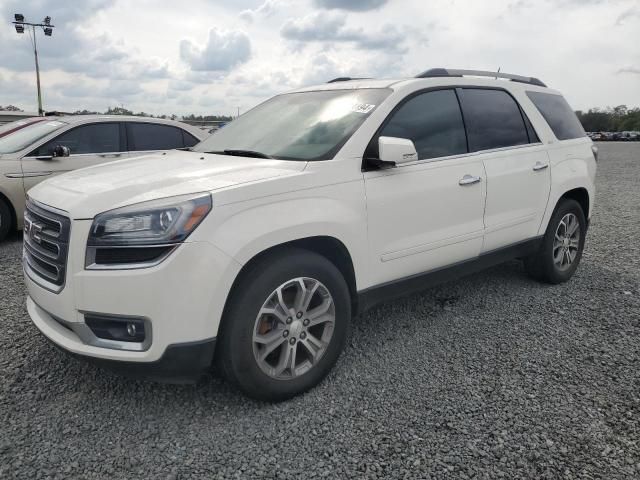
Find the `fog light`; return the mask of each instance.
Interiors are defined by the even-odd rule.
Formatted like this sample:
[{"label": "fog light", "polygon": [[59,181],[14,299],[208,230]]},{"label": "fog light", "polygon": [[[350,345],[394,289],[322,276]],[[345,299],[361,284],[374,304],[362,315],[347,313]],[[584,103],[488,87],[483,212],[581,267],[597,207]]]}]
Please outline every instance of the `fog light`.
[{"label": "fog light", "polygon": [[126,342],[135,342],[140,343],[144,342],[146,337],[145,326],[145,321],[139,318],[110,316],[97,314],[85,314],[85,323],[91,330],[95,336],[102,339]]},{"label": "fog light", "polygon": [[128,323],[127,326],[127,332],[130,337],[135,337],[136,335],[136,325],[133,323]]}]

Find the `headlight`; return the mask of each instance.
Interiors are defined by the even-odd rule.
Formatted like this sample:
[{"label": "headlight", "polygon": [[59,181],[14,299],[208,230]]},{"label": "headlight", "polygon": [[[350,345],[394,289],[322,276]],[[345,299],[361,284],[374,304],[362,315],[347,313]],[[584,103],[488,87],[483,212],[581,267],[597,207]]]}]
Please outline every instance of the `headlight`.
[{"label": "headlight", "polygon": [[88,246],[127,246],[150,245],[168,245],[178,243],[186,239],[208,214],[213,206],[210,194],[206,194],[195,197],[175,197],[138,204],[102,213],[95,217],[88,240]]}]

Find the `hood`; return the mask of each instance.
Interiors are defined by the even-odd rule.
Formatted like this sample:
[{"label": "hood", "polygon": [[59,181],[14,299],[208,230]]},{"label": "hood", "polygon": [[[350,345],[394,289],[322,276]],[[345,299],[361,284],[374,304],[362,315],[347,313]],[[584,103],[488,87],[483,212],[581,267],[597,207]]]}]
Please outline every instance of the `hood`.
[{"label": "hood", "polygon": [[307,162],[252,158],[182,151],[170,151],[164,153],[122,160],[70,172],[48,179],[29,190],[28,195],[38,202],[66,211],[75,219],[92,218],[99,213],[116,208],[155,199],[201,192],[211,192],[244,183],[260,181],[275,177],[295,174],[304,170]]}]

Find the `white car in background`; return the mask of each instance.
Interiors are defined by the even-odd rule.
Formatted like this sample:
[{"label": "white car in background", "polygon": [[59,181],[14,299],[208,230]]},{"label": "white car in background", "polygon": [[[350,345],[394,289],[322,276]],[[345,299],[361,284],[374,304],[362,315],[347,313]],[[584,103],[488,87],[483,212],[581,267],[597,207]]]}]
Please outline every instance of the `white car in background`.
[{"label": "white car in background", "polygon": [[16,126],[4,125],[3,129],[10,133],[0,137],[0,242],[13,229],[21,229],[25,200],[25,192],[41,181],[61,173],[116,160],[172,149],[190,147],[207,137],[206,132],[181,122],[152,118],[129,116],[80,115],[76,116],[56,116],[36,118],[15,122]]},{"label": "white car in background", "polygon": [[28,314],[43,334],[64,350],[129,374],[183,381],[197,379],[216,359],[226,377],[252,397],[274,401],[288,398],[315,386],[332,368],[345,344],[352,315],[381,301],[508,260],[522,258],[531,277],[552,284],[568,281],[579,266],[594,200],[597,151],[564,98],[537,79],[501,73],[434,69],[412,78],[389,80],[340,80],[279,95],[257,106],[191,149],[72,172],[40,184],[29,192],[24,240],[24,264]]}]

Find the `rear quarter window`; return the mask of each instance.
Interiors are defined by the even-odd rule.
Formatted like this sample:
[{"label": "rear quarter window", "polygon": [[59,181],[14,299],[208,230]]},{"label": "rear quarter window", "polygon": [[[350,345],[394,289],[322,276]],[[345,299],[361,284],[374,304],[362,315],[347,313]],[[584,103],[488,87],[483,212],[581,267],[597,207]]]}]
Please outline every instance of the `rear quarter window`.
[{"label": "rear quarter window", "polygon": [[527,91],[526,94],[547,122],[558,140],[566,140],[584,137],[586,134],[577,117],[565,99],[561,95],[539,92]]},{"label": "rear quarter window", "polygon": [[183,131],[176,127],[168,125],[150,123],[128,122],[127,126],[128,130],[128,135],[129,151],[151,151],[175,149],[184,147]]}]

